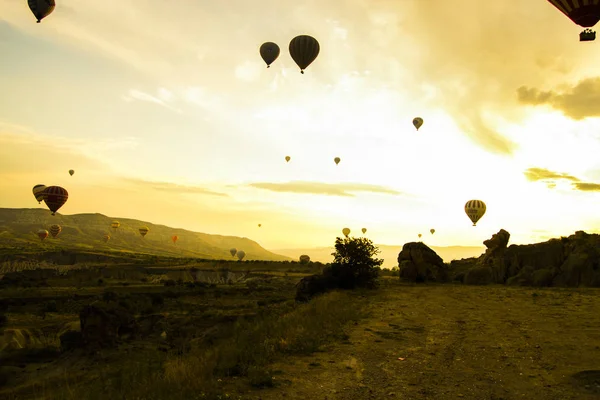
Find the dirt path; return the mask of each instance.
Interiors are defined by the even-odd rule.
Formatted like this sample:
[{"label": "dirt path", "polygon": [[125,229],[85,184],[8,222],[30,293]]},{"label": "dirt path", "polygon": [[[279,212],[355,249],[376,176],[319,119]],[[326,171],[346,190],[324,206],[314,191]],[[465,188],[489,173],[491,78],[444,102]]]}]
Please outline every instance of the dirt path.
[{"label": "dirt path", "polygon": [[[348,342],[333,344],[322,352],[310,356],[288,359],[274,366],[276,388],[251,391],[246,398],[267,400],[284,399],[353,399],[538,399],[583,400],[600,398],[600,371],[600,350],[600,290],[539,290],[501,287],[431,286],[408,286],[394,283],[383,286],[378,295],[366,299],[371,316],[350,329]],[[580,379],[573,378],[574,374],[587,370]]]}]

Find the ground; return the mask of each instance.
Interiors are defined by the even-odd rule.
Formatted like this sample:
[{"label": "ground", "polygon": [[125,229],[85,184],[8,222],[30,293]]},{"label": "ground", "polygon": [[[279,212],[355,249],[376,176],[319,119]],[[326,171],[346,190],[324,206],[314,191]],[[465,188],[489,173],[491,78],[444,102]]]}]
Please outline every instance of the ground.
[{"label": "ground", "polygon": [[248,398],[265,400],[286,399],[457,399],[596,399],[600,398],[600,342],[600,316],[597,312],[600,301],[597,289],[528,289],[497,286],[492,287],[442,286],[410,286],[393,283],[384,286],[378,295],[366,298],[371,316],[350,328],[348,341],[334,344],[308,357],[295,357],[274,365],[276,388],[248,392]]}]

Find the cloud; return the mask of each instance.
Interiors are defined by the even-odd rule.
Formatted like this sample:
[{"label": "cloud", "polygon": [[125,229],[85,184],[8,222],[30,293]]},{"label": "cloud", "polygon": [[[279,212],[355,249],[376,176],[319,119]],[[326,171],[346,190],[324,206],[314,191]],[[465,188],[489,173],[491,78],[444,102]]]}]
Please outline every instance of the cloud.
[{"label": "cloud", "polygon": [[528,180],[534,182],[540,181],[545,183],[549,189],[554,189],[557,185],[557,181],[562,180],[570,181],[572,189],[585,192],[600,192],[600,183],[587,182],[583,182],[577,177],[564,173],[556,172],[542,168],[529,168],[524,173]]},{"label": "cloud", "polygon": [[257,81],[259,79],[264,65],[262,65],[256,62],[247,61],[243,63],[236,66],[234,74],[236,78],[242,81],[249,82]]},{"label": "cloud", "polygon": [[334,184],[317,182],[301,181],[294,181],[285,183],[251,183],[249,186],[256,188],[278,192],[313,194],[333,196],[355,197],[351,192],[366,192],[386,194],[397,195],[403,194],[392,189],[377,185],[364,184],[360,183],[346,183]]},{"label": "cloud", "polygon": [[561,112],[566,116],[575,120],[581,120],[587,117],[600,117],[600,77],[584,79],[572,86],[561,92],[551,90],[545,91],[525,86],[522,86],[517,89],[517,96],[520,103],[536,106],[547,105]]},{"label": "cloud", "polygon": [[581,191],[587,191],[600,192],[600,184],[598,183],[577,182],[575,182],[571,185],[573,185],[574,189]]},{"label": "cloud", "polygon": [[218,192],[212,191],[208,189],[196,186],[190,186],[182,185],[166,182],[155,182],[147,181],[139,179],[131,178],[123,178],[123,180],[129,183],[136,185],[148,187],[159,191],[175,193],[180,194],[195,194],[216,196],[223,197],[229,197],[227,194]]},{"label": "cloud", "polygon": [[124,96],[124,100],[129,102],[135,100],[156,104],[178,113],[182,113],[182,110],[179,109],[168,104],[168,102],[172,101],[174,97],[172,93],[166,89],[160,88],[158,91],[158,97],[149,94],[135,89],[130,89],[127,95]]},{"label": "cloud", "polygon": [[565,173],[561,173],[552,171],[542,168],[528,168],[524,173],[527,179],[532,182],[539,181],[554,180],[558,180],[563,179],[568,180],[579,183],[580,179],[571,175]]}]

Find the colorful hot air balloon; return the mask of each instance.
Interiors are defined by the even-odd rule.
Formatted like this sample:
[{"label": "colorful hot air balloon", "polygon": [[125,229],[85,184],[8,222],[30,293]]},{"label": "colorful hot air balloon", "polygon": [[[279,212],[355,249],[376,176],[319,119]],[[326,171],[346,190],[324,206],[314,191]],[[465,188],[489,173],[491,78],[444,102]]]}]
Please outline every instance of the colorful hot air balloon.
[{"label": "colorful hot air balloon", "polygon": [[149,228],[144,226],[139,228],[139,232],[142,237],[145,237],[149,230]]},{"label": "colorful hot air balloon", "polygon": [[419,233],[418,236],[420,239],[422,236],[422,234]]},{"label": "colorful hot air balloon", "polygon": [[53,12],[55,8],[55,0],[28,0],[28,4],[30,9],[36,18],[38,24],[43,19]]},{"label": "colorful hot air balloon", "polygon": [[111,228],[115,230],[116,232],[116,229],[120,227],[120,222],[118,221],[113,221],[111,224]]},{"label": "colorful hot air balloon", "polygon": [[335,157],[334,160],[335,164],[338,165],[340,163],[341,159],[339,157]]},{"label": "colorful hot air balloon", "polygon": [[464,209],[466,214],[471,220],[473,222],[473,226],[476,226],[476,224],[485,213],[486,211],[486,206],[484,202],[480,200],[469,200],[465,205]]},{"label": "colorful hot air balloon", "polygon": [[44,191],[44,201],[48,208],[49,208],[53,215],[65,204],[68,199],[68,192],[64,188],[57,186],[48,186]]},{"label": "colorful hot air balloon", "polygon": [[313,37],[306,35],[301,35],[291,39],[289,46],[289,52],[292,58],[300,68],[302,74],[304,74],[304,70],[316,59],[320,51],[320,46],[318,41]]},{"label": "colorful hot air balloon", "polygon": [[364,235],[367,231],[367,229],[366,228],[362,228],[361,230]]},{"label": "colorful hot air balloon", "polygon": [[270,42],[264,42],[260,47],[259,52],[262,58],[267,65],[268,69],[272,63],[277,59],[280,53],[280,48],[276,43]]},{"label": "colorful hot air balloon", "polygon": [[239,261],[242,261],[246,254],[243,250],[238,250],[236,254]]},{"label": "colorful hot air balloon", "polygon": [[34,195],[39,204],[44,199],[45,195],[45,193],[44,192],[47,187],[46,186],[42,184],[39,184],[34,186],[32,191]]},{"label": "colorful hot air balloon", "polygon": [[175,244],[177,242],[178,238],[178,237],[177,235],[173,235],[171,238],[173,243]]},{"label": "colorful hot air balloon", "polygon": [[[564,14],[572,21],[576,24],[584,28],[590,28],[597,24],[600,19],[600,3],[596,0],[592,1],[586,0],[549,0],[549,2]],[[580,33],[580,41],[591,41],[595,40],[596,33],[590,29],[586,29]]]},{"label": "colorful hot air balloon", "polygon": [[419,128],[423,125],[423,119],[419,117],[417,117],[413,119],[413,124],[417,130],[418,132]]},{"label": "colorful hot air balloon", "polygon": [[435,229],[431,228],[433,229],[430,229],[430,233],[433,234],[435,233]]},{"label": "colorful hot air balloon", "polygon": [[342,230],[342,234],[343,233],[345,237],[348,237],[351,231],[349,228],[343,228]]},{"label": "colorful hot air balloon", "polygon": [[232,257],[236,255],[237,251],[237,249],[236,248],[232,248],[229,250]]},{"label": "colorful hot air balloon", "polygon": [[108,234],[106,234],[103,236],[103,240],[105,243],[109,241],[108,240],[112,237]]},{"label": "colorful hot air balloon", "polygon": [[60,225],[54,224],[51,227],[50,225],[49,231],[50,235],[55,239],[62,230],[62,228]]},{"label": "colorful hot air balloon", "polygon": [[291,158],[290,156],[286,156],[285,158],[286,162],[288,162],[292,159]]},{"label": "colorful hot air balloon", "polygon": [[37,231],[37,235],[41,240],[42,241],[47,238],[49,233],[48,231],[44,229],[41,229]]}]

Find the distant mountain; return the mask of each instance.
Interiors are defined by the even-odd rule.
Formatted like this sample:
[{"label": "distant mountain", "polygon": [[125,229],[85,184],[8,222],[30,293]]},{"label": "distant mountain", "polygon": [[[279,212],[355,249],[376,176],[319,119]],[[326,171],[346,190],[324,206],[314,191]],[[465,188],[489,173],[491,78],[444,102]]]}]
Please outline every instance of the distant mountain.
[{"label": "distant mountain", "polygon": [[[18,209],[0,208],[0,247],[3,251],[26,252],[63,250],[141,253],[162,256],[189,257],[209,259],[234,259],[229,252],[230,247],[245,251],[246,255],[245,260],[285,261],[291,258],[268,251],[255,242],[247,238],[206,234],[154,224],[150,222],[118,217],[110,217],[100,214],[51,215],[47,209]],[[48,237],[42,243],[36,233],[40,228],[48,230],[53,223],[62,226],[62,231],[57,238]],[[140,235],[139,228],[143,226],[149,227],[149,232],[144,238]],[[115,231],[109,227],[113,220],[120,221],[120,227]],[[103,236],[108,233],[111,237],[106,244],[103,240]],[[173,235],[178,235],[178,241],[174,245],[171,239]]]},{"label": "distant mountain", "polygon": [[[485,252],[485,246],[478,247],[474,246],[454,246],[440,247],[430,246],[445,262],[449,262],[455,259],[459,259],[479,256]],[[325,263],[331,262],[333,258],[331,254],[335,251],[333,246],[331,247],[325,247],[298,249],[283,249],[273,250],[274,252],[291,257],[296,260],[303,254],[309,255],[312,261],[319,261]],[[397,257],[402,248],[402,245],[395,246],[389,245],[376,245],[381,251],[378,257],[384,259],[383,267],[390,268],[397,266]]]}]

